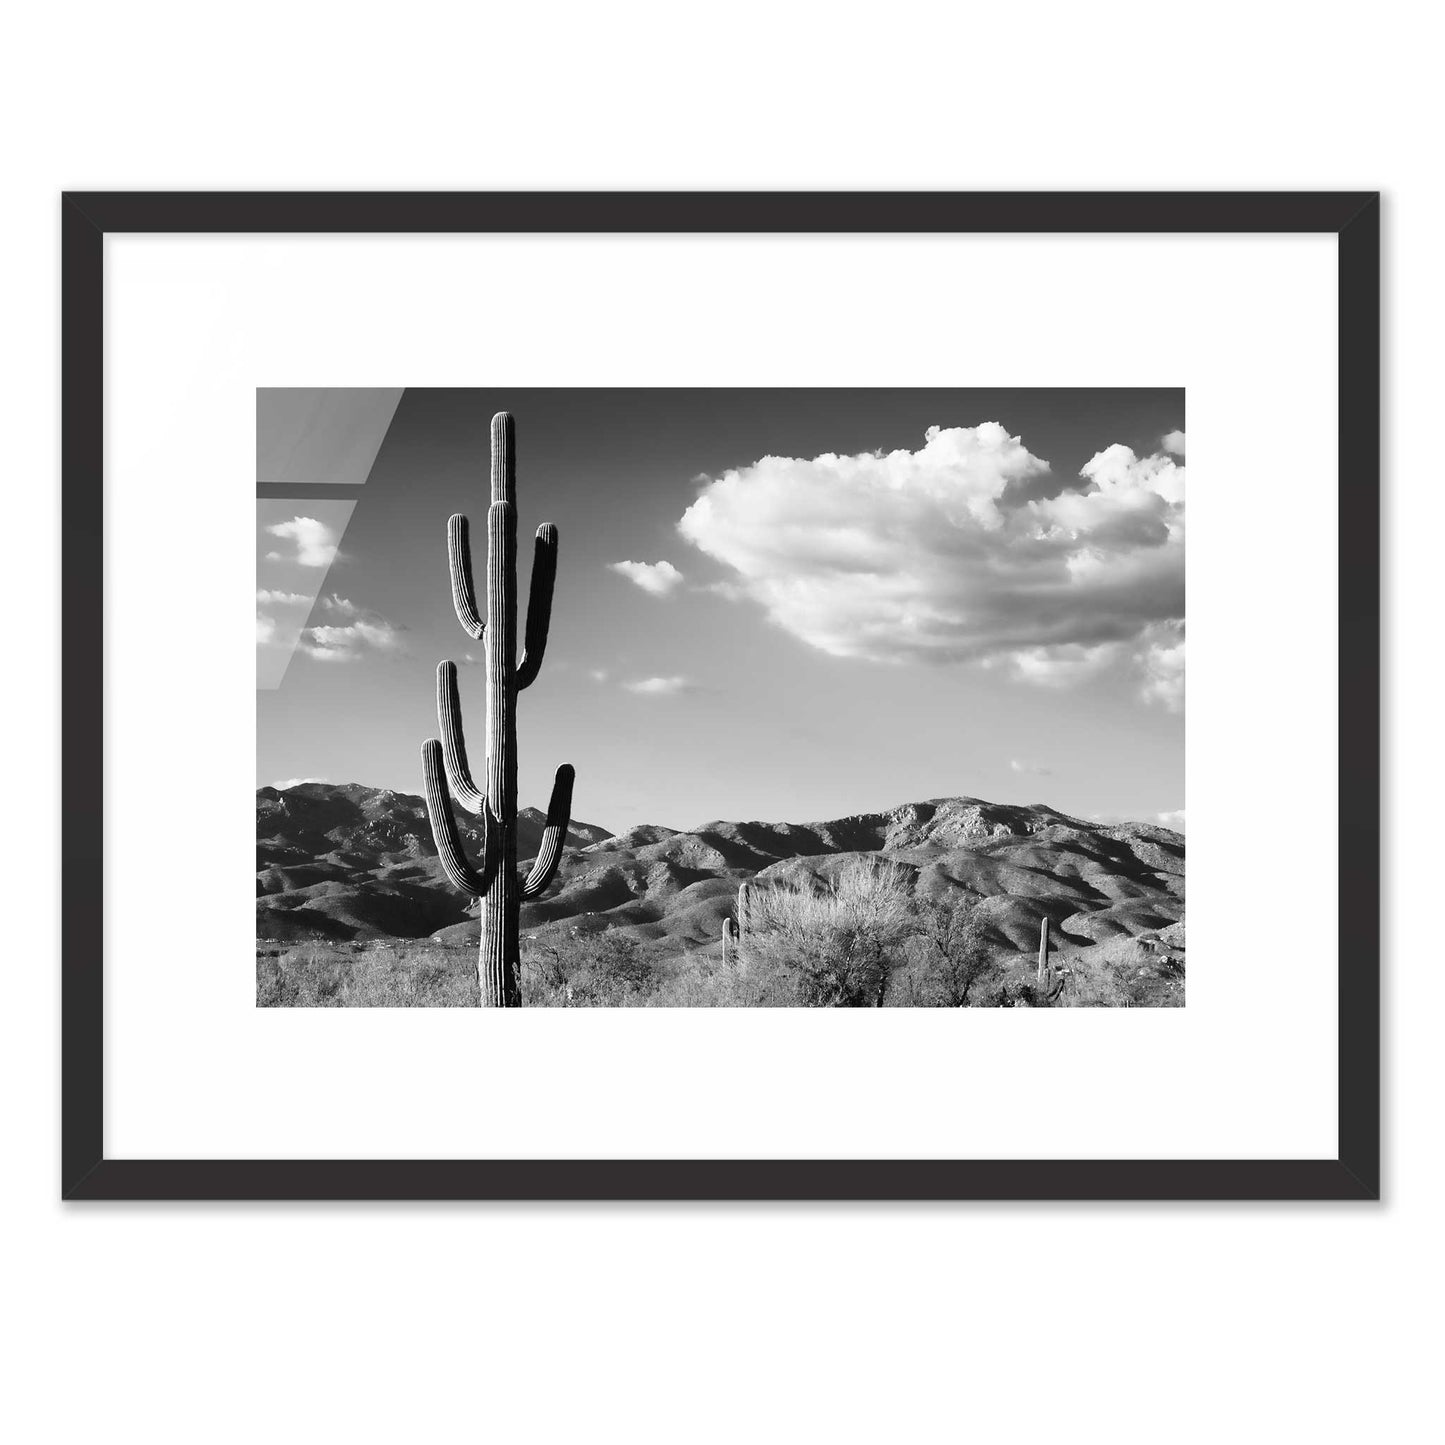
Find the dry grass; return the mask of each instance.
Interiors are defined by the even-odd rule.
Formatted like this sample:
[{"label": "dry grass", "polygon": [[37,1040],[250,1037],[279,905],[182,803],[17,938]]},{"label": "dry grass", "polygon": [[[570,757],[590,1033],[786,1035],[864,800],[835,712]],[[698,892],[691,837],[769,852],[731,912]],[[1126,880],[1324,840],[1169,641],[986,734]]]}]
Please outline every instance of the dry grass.
[{"label": "dry grass", "polygon": [[[912,897],[906,868],[862,864],[843,871],[832,886],[754,888],[749,933],[727,963],[718,946],[645,945],[621,930],[524,940],[519,980],[524,1007],[638,1007],[720,1008],[877,1006],[900,1007],[1035,1007],[1034,956],[992,946],[971,908],[922,903]],[[389,940],[375,943],[262,944],[257,949],[257,1005],[263,1007],[476,1007],[476,946],[449,947],[430,941]],[[1184,964],[1153,956],[1125,939],[1057,956],[1065,984],[1053,1007],[1116,1008],[1183,1006],[1185,997]]]},{"label": "dry grass", "polygon": [[1185,1006],[1185,975],[1183,965],[1156,962],[1131,949],[1125,958],[1108,959],[1091,956],[1092,951],[1085,949],[1064,960],[1068,971],[1061,996],[1056,1006],[1087,1008],[1169,1008]]},{"label": "dry grass", "polygon": [[361,945],[325,943],[303,944],[269,952],[257,952],[257,1006],[264,1007],[475,1007],[478,1002],[475,949],[399,941]]},{"label": "dry grass", "polygon": [[699,1008],[780,1006],[797,1002],[791,995],[723,960],[718,950],[689,948],[680,953],[649,951],[626,934],[615,931],[524,943],[519,981],[525,1007],[684,1007]]}]

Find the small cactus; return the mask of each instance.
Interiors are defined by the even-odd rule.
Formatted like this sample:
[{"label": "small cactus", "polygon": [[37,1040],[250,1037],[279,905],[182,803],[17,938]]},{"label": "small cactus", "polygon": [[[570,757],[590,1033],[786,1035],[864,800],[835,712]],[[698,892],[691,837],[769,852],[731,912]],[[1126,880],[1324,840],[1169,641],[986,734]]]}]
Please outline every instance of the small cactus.
[{"label": "small cactus", "polygon": [[736,917],[724,918],[722,931],[723,943],[723,961],[726,966],[730,959],[741,964],[740,944],[750,925],[750,913],[752,897],[750,883],[745,882],[739,885],[736,908]]},{"label": "small cactus", "polygon": [[1046,916],[1041,920],[1040,939],[1034,997],[1036,1006],[1051,1004],[1058,999],[1062,992],[1065,980],[1063,972],[1054,969],[1050,960],[1050,918]]}]

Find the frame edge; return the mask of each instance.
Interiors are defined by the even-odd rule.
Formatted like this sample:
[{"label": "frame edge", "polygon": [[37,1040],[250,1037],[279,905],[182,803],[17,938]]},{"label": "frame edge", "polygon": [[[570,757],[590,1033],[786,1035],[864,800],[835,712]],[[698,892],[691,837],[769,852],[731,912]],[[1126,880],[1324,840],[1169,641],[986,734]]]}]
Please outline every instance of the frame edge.
[{"label": "frame edge", "polygon": [[[757,1200],[1377,1200],[1381,1197],[1380,958],[1380,192],[726,192],[702,193],[249,192],[62,192],[62,649],[61,798],[62,926],[61,1190],[64,1200],[226,1199]],[[104,1158],[103,963],[92,895],[103,874],[102,750],[94,736],[103,684],[103,632],[92,624],[103,602],[104,236],[109,231],[303,231],[668,230],[1155,231],[1335,231],[1339,237],[1339,496],[1349,475],[1367,504],[1340,537],[1340,939],[1339,1002],[1339,1156],[1338,1160],[891,1160],[894,1176],[885,1186],[866,1176],[871,1161],[592,1161],[590,1186],[579,1183],[579,1161],[109,1160]],[[860,225],[859,207],[877,198],[902,207],[912,224]],[[98,705],[82,714],[63,703],[89,697]],[[1346,892],[1346,838],[1354,865]]]},{"label": "frame edge", "polygon": [[62,1196],[72,1198],[103,1163],[103,992],[102,941],[91,901],[98,883],[103,888],[103,746],[97,736],[103,703],[104,637],[93,618],[103,615],[104,255],[103,232],[71,195],[62,196],[61,389],[61,536],[63,556],[61,588],[61,866],[61,1038]]}]

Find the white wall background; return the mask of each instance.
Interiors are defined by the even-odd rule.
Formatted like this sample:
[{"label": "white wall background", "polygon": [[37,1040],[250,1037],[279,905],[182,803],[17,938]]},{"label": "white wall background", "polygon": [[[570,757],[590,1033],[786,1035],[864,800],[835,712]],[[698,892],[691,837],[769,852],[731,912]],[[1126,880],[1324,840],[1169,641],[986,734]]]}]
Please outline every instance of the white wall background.
[{"label": "white wall background", "polygon": [[[212,10],[140,0],[131,6],[30,7],[9,23],[0,281],[6,434],[4,591],[15,699],[3,717],[10,838],[0,1042],[5,1253],[1,1419],[21,1441],[427,1440],[442,1435],[509,1440],[1148,1440],[1425,1440],[1434,1429],[1441,1187],[1438,947],[1387,958],[1387,1203],[1376,1207],[479,1208],[196,1207],[62,1208],[58,1201],[58,995],[55,863],[58,193],[62,188],[795,187],[963,188],[1378,187],[1386,190],[1389,845],[1386,892],[1395,912],[1412,899],[1411,935],[1430,938],[1419,914],[1438,889],[1430,843],[1438,796],[1435,608],[1424,589],[1441,523],[1437,429],[1441,284],[1435,57],[1414,4],[1014,5],[979,13],[900,1],[884,10],[746,2],[705,11],[661,4],[513,6],[520,20],[461,6],[253,4]],[[1291,418],[1280,417],[1278,448],[1290,456]]]}]

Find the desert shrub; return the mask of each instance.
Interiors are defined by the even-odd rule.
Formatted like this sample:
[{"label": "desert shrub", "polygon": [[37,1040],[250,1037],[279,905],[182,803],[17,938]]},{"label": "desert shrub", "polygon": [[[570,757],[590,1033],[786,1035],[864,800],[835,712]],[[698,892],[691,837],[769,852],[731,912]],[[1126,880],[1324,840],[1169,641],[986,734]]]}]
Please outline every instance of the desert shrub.
[{"label": "desert shrub", "polygon": [[289,977],[279,957],[258,955],[257,966],[257,1007],[291,1007],[297,1004],[298,985],[294,975]]},{"label": "desert shrub", "polygon": [[1058,1006],[1089,1008],[1136,1008],[1181,1007],[1185,1000],[1182,965],[1157,965],[1135,957],[1094,960],[1091,949],[1083,949],[1069,960],[1070,966]]},{"label": "desert shrub", "polygon": [[473,1007],[477,1001],[475,949],[450,948],[430,943],[400,941],[393,943],[317,943],[291,947],[275,954],[257,954],[257,1005],[263,1007]]},{"label": "desert shrub", "polygon": [[904,1007],[997,1007],[1002,997],[1004,973],[986,939],[986,926],[969,903],[935,901],[920,905],[909,946],[910,964],[895,1002]]},{"label": "desert shrub", "polygon": [[665,1008],[726,1008],[795,1006],[798,1002],[790,980],[772,971],[741,969],[734,957],[725,963],[717,951],[695,950],[661,962],[656,970],[654,986],[644,995],[639,995],[635,1001],[639,1006]]},{"label": "desert shrub", "polygon": [[575,929],[568,934],[528,940],[522,954],[519,985],[524,1007],[593,1007],[626,1006],[637,1002],[639,996],[647,992],[654,980],[655,966],[634,937],[614,929],[588,935]]},{"label": "desert shrub", "polygon": [[846,865],[831,885],[818,889],[786,885],[753,889],[747,932],[738,949],[743,965],[759,990],[792,996],[787,1001],[805,1006],[848,1007],[880,1005],[915,919],[909,870],[893,863],[876,864],[860,859]]}]

